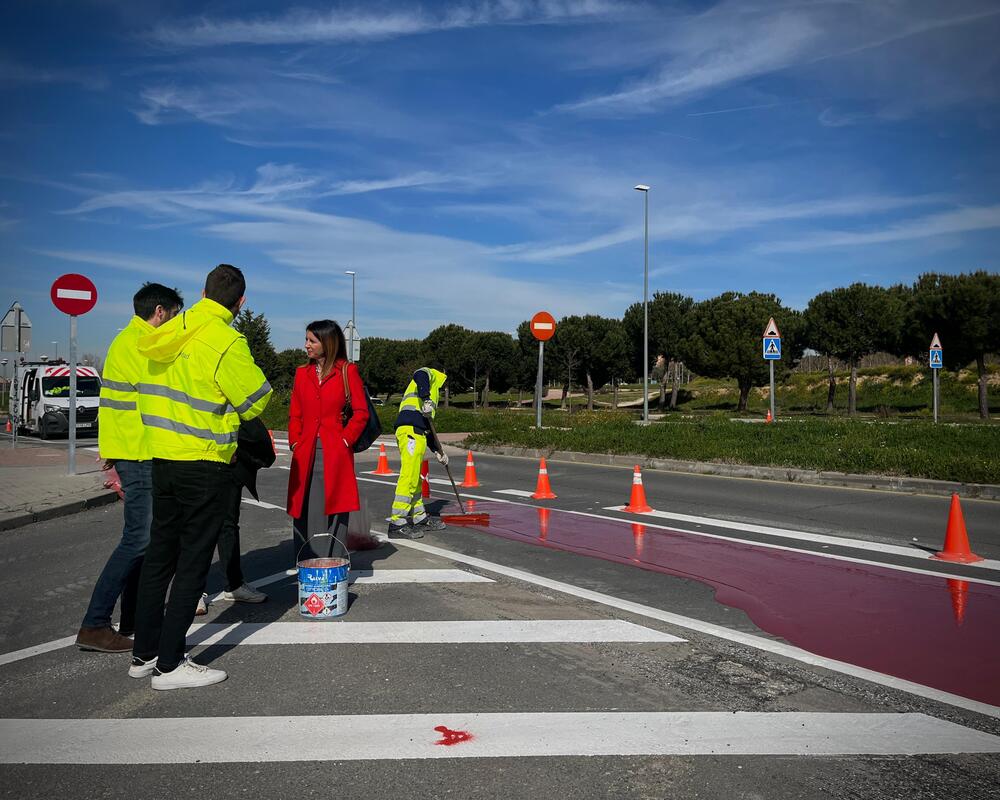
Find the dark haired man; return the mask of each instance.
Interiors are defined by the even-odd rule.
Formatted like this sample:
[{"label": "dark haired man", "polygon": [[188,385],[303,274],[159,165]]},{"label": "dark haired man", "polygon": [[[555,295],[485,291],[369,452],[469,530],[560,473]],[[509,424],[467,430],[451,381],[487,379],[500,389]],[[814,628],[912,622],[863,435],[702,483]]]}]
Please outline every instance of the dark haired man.
[{"label": "dark haired man", "polygon": [[230,326],[245,301],[245,281],[239,268],[222,263],[208,274],[202,299],[190,309],[138,341],[138,351],[149,359],[138,403],[146,437],[152,452],[153,521],[139,586],[131,677],[152,677],[152,688],[160,690],[206,686],[226,680],[226,672],[196,664],[185,657],[185,638],[201,596],[219,534],[231,485],[230,462],[235,454],[240,420],[254,419],[266,408],[272,389],[253,359],[245,338]]},{"label": "dark haired man", "polygon": [[[121,539],[109,558],[95,586],[76,641],[80,649],[104,652],[131,652],[133,642],[126,636],[134,630],[135,603],[139,572],[149,539],[152,505],[150,452],[143,435],[142,424],[137,407],[138,388],[144,374],[146,359],[137,353],[137,340],[173,318],[184,304],[177,290],[155,283],[147,283],[132,297],[135,316],[110,344],[103,372],[98,415],[99,431],[99,451],[106,461],[115,465],[124,494],[124,525]],[[120,596],[121,600],[119,629],[117,633],[111,626],[111,617]]]}]

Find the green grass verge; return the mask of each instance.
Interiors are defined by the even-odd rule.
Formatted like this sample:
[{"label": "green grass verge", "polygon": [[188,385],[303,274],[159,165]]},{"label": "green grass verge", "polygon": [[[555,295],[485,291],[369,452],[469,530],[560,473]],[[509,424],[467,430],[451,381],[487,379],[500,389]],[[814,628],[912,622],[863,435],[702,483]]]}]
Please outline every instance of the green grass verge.
[{"label": "green grass verge", "polygon": [[[521,446],[532,448],[753,465],[787,467],[851,473],[905,476],[965,482],[1000,484],[1000,424],[935,424],[922,420],[855,420],[832,417],[784,418],[772,425],[731,420],[728,414],[712,414],[687,418],[675,415],[646,427],[637,426],[631,414],[602,411],[573,413],[545,411],[542,430],[534,430],[534,413],[501,410],[481,412],[453,408],[439,410],[435,423],[439,433],[472,432],[468,444]],[[269,428],[283,430],[287,427],[287,402],[279,397],[271,402],[263,417]],[[393,405],[378,409],[384,432],[391,434],[397,410]]]}]

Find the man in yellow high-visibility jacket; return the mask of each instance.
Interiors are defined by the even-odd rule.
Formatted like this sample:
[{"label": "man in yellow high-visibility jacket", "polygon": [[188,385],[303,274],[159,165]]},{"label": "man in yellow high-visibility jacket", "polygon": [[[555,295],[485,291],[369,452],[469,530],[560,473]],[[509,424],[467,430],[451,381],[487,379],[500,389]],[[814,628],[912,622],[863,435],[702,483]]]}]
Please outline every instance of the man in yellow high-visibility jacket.
[{"label": "man in yellow high-visibility jacket", "polygon": [[[157,283],[147,283],[132,297],[135,315],[110,345],[103,369],[98,419],[99,433],[98,443],[101,457],[116,467],[124,496],[124,524],[121,539],[110,556],[96,583],[76,641],[79,649],[103,652],[131,652],[133,643],[127,636],[134,631],[136,594],[139,572],[148,543],[152,512],[151,457],[137,406],[138,389],[145,373],[146,359],[137,352],[137,341],[174,317],[183,305],[183,300],[176,290]],[[111,617],[120,596],[120,626],[117,632],[111,627]]]},{"label": "man in yellow high-visibility jacket", "polygon": [[[150,360],[139,391],[138,406],[153,459],[153,521],[139,586],[131,677],[152,677],[152,688],[161,690],[205,686],[227,679],[226,672],[193,663],[185,657],[185,635],[195,615],[219,535],[230,485],[230,463],[236,451],[239,421],[258,417],[271,397],[271,387],[253,359],[245,338],[230,326],[245,301],[245,278],[238,268],[222,263],[208,274],[202,300],[160,328],[139,339],[138,351]],[[164,600],[172,581],[169,604]]]},{"label": "man in yellow high-visibility jacket", "polygon": [[447,465],[448,457],[434,436],[428,420],[435,416],[441,388],[448,378],[445,373],[430,367],[423,367],[416,370],[403,395],[395,425],[395,433],[400,453],[401,465],[389,522],[388,534],[390,538],[418,539],[423,537],[425,530],[439,530],[446,527],[439,518],[428,516],[423,505],[420,487],[420,469],[426,449],[430,447],[440,463]]}]

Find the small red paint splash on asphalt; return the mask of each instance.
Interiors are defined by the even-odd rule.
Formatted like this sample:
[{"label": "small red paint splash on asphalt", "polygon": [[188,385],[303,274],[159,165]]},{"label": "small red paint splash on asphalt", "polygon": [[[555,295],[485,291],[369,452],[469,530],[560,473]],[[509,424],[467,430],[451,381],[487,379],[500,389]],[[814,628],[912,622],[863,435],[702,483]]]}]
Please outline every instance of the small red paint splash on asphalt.
[{"label": "small red paint splash on asphalt", "polygon": [[544,535],[540,537],[538,508],[510,503],[480,503],[491,516],[490,535],[638,567],[704,583],[714,588],[716,602],[743,610],[757,626],[805,650],[986,703],[1000,706],[1000,587],[832,559],[726,539],[713,539],[648,525],[588,517],[553,509],[545,517]]},{"label": "small red paint splash on asphalt", "polygon": [[474,738],[471,733],[464,731],[452,730],[443,725],[435,726],[434,730],[442,734],[442,738],[434,743],[437,745],[450,746],[463,742],[470,741]]}]

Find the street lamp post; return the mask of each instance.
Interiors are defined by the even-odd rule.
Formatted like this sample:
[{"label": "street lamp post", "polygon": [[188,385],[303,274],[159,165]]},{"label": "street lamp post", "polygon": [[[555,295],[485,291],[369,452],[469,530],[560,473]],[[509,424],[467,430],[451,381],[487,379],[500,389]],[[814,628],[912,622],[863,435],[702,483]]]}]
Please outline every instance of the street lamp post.
[{"label": "street lamp post", "polygon": [[351,329],[351,341],[349,347],[349,352],[348,356],[349,360],[353,362],[354,346],[354,341],[357,334],[356,311],[356,271],[345,271],[345,275],[350,275],[352,279],[352,306]]},{"label": "street lamp post", "polygon": [[648,201],[650,186],[642,184],[637,184],[634,189],[643,193],[644,199],[644,272],[643,305],[644,322],[643,333],[643,425],[649,425],[648,410],[648,375],[649,371],[648,344]]},{"label": "street lamp post", "polygon": [[50,342],[54,345],[54,360],[57,361],[58,359],[58,341],[54,341]]}]

